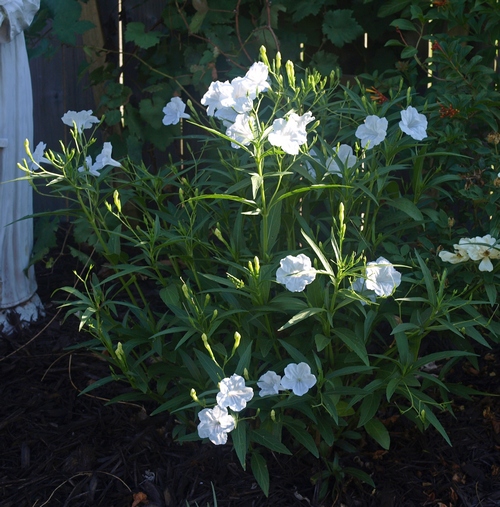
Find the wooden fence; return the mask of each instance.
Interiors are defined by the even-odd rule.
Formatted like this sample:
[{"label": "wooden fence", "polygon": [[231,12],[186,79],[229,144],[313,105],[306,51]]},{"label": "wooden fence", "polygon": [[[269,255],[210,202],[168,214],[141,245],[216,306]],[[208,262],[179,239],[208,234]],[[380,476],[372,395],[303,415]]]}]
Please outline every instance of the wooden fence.
[{"label": "wooden fence", "polygon": [[[80,78],[80,69],[88,63],[82,46],[109,47],[120,48],[119,37],[123,38],[119,20],[127,22],[138,21],[143,22],[146,27],[154,26],[155,22],[160,19],[162,10],[165,6],[165,0],[90,0],[82,5],[82,18],[93,22],[97,27],[83,35],[76,47],[61,47],[52,60],[41,57],[31,59],[31,66],[34,100],[34,147],[41,140],[50,148],[58,149],[60,140],[68,143],[69,129],[61,123],[61,116],[68,110],[96,110],[101,90],[92,88],[85,74]],[[36,212],[57,209],[63,203],[35,194],[34,205]],[[365,49],[369,42],[365,36]]]}]

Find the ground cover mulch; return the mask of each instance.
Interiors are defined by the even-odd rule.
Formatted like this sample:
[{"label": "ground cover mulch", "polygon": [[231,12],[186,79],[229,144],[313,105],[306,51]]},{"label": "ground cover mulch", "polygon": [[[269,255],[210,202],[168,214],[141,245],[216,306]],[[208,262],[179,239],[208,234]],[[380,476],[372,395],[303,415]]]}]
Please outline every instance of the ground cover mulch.
[{"label": "ground cover mulch", "polygon": [[72,283],[73,260],[68,256],[60,259],[53,268],[38,266],[39,293],[46,307],[46,317],[10,338],[0,336],[0,507],[79,507],[92,506],[115,507],[176,507],[213,505],[213,490],[219,506],[257,506],[290,507],[295,506],[398,507],[428,506],[445,507],[500,507],[500,397],[500,347],[481,352],[479,371],[465,364],[455,369],[452,379],[493,394],[468,400],[454,399],[455,417],[443,413],[441,419],[453,443],[452,448],[432,428],[422,434],[397,413],[379,414],[390,431],[392,443],[390,451],[383,451],[370,440],[362,441],[356,454],[344,458],[344,465],[357,467],[370,474],[376,485],[376,489],[352,479],[347,481],[322,500],[318,499],[321,483],[310,478],[321,470],[320,463],[302,455],[286,456],[268,454],[271,483],[270,495],[266,499],[249,472],[242,469],[230,446],[217,447],[196,442],[178,446],[170,437],[175,420],[167,414],[150,417],[153,406],[126,403],[107,405],[106,401],[127,389],[114,382],[83,396],[79,393],[91,383],[109,374],[107,365],[89,352],[67,350],[68,346],[82,340],[76,319],[64,322],[53,301],[64,298],[62,294],[51,294],[55,288]]}]

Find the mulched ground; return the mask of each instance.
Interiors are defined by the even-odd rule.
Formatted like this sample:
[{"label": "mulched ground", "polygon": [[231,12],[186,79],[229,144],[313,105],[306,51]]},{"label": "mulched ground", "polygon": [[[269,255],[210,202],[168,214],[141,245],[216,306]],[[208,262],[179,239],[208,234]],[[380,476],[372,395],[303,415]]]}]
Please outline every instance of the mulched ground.
[{"label": "mulched ground", "polygon": [[[444,507],[500,507],[500,397],[477,397],[472,401],[456,400],[455,418],[444,413],[441,419],[454,445],[450,447],[433,429],[422,434],[397,416],[387,421],[393,444],[389,452],[382,451],[370,441],[361,442],[359,454],[345,458],[345,465],[358,467],[371,475],[376,485],[375,489],[354,480],[349,480],[320,503],[318,499],[320,484],[311,482],[310,477],[320,469],[320,463],[298,456],[268,456],[272,484],[269,499],[264,496],[250,473],[243,471],[230,446],[218,447],[196,443],[178,445],[169,438],[174,422],[166,413],[152,418],[148,414],[155,407],[129,404],[106,405],[106,401],[126,388],[112,383],[82,396],[78,394],[90,383],[108,374],[107,365],[88,352],[70,352],[65,348],[79,340],[76,319],[64,323],[52,299],[62,299],[61,295],[51,295],[53,289],[71,282],[72,261],[69,256],[57,262],[55,270],[38,266],[39,294],[46,306],[47,316],[14,338],[0,338],[0,507],[144,507],[214,506],[212,486],[219,506],[290,507],[294,506],[399,507],[429,506]],[[500,394],[500,351],[499,347],[482,355],[479,372],[469,367],[458,368],[453,374],[464,383],[494,394]]]}]

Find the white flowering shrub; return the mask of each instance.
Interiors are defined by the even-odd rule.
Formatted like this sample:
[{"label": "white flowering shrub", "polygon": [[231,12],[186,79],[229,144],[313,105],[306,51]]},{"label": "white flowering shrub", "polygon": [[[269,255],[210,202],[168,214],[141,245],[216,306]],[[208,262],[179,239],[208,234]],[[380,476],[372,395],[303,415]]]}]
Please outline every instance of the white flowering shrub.
[{"label": "white flowering shrub", "polygon": [[[82,345],[104,355],[114,372],[100,383],[121,379],[135,388],[127,399],[153,399],[159,406],[153,413],[169,410],[179,422],[173,436],[181,441],[207,438],[213,445],[232,444],[243,467],[249,465],[266,493],[270,485],[264,458],[266,449],[278,453],[300,452],[330,462],[354,447],[364,432],[383,448],[390,448],[390,434],[376,413],[389,403],[421,429],[432,425],[449,441],[438,417],[442,410],[451,410],[451,397],[470,395],[470,389],[447,382],[446,374],[459,359],[475,362],[476,349],[498,339],[500,327],[493,317],[498,279],[500,246],[485,223],[476,224],[468,234],[484,234],[473,238],[451,239],[449,219],[440,210],[456,177],[445,174],[435,162],[446,155],[446,147],[438,146],[425,103],[413,90],[401,90],[382,103],[368,100],[363,90],[340,86],[335,75],[324,77],[313,71],[297,77],[292,63],[269,62],[263,49],[261,62],[253,64],[245,75],[211,85],[198,106],[174,96],[164,108],[165,126],[187,121],[198,128],[198,134],[185,139],[187,157],[167,165],[155,174],[125,158],[113,160],[112,145],[85,133],[100,121],[89,111],[67,113],[62,120],[72,127],[73,143],[58,153],[39,144],[23,167],[28,179],[46,179],[46,192],[67,197],[73,205],[60,213],[70,214],[96,253],[76,288],[64,288],[74,297],[66,306],[92,338]],[[431,362],[439,364],[439,373],[431,375],[422,367]],[[452,241],[454,253],[442,248]],[[357,470],[356,475],[370,481],[367,475]],[[104,263],[106,271],[91,268]]]}]

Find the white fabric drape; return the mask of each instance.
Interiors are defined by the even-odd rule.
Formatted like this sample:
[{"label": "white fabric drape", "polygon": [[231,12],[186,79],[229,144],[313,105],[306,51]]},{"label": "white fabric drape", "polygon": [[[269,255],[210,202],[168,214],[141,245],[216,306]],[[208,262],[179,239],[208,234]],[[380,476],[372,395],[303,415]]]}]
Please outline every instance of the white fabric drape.
[{"label": "white fabric drape", "polygon": [[27,181],[11,181],[24,175],[16,165],[26,157],[24,145],[26,138],[32,142],[33,132],[33,108],[31,80],[23,30],[28,27],[39,7],[39,0],[0,0],[0,19],[4,18],[0,28],[0,309],[12,308],[31,299],[37,288],[33,267],[28,268],[33,242],[33,224],[31,219],[16,221],[32,213],[32,189]]}]

